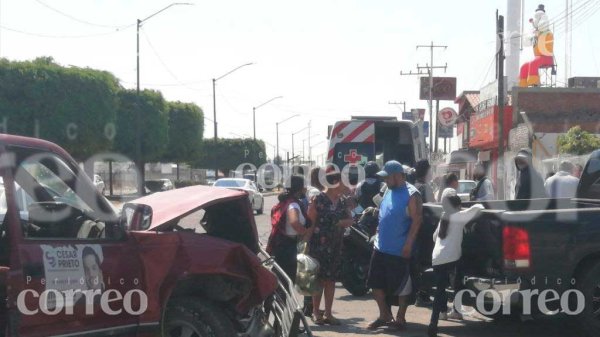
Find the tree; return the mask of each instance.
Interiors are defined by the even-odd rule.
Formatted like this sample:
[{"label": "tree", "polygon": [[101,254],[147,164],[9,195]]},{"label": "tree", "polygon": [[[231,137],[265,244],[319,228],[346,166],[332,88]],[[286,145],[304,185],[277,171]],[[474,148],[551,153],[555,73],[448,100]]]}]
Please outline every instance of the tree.
[{"label": "tree", "polygon": [[595,150],[600,149],[600,138],[595,135],[581,129],[581,126],[573,126],[566,134],[558,136],[558,141],[559,153],[578,155],[587,154]]},{"label": "tree", "polygon": [[117,94],[121,89],[117,78],[108,72],[84,68],[59,66],[50,56],[28,61],[9,61],[5,59],[0,59],[0,121],[3,127],[3,132],[46,139],[56,143],[65,148],[75,159],[82,161],[99,152],[109,150],[112,145],[114,133],[114,122],[118,105]]},{"label": "tree", "polygon": [[[114,150],[134,160],[141,174],[140,178],[143,182],[145,162],[159,161],[167,148],[168,142],[168,115],[167,104],[160,92],[151,90],[144,90],[140,92],[139,101],[135,90],[123,90],[119,92],[119,107],[117,115],[117,124]],[[136,145],[137,117],[136,119],[137,108],[140,112],[141,148],[141,157],[139,162],[136,156]]]},{"label": "tree", "polygon": [[164,156],[164,160],[177,163],[177,180],[179,180],[179,163],[184,162],[190,163],[198,156],[200,144],[202,141],[204,128],[203,113],[200,107],[192,103],[172,102],[168,102],[168,128],[169,142]]},{"label": "tree", "polygon": [[244,139],[218,139],[215,143],[215,139],[205,139],[202,143],[198,159],[195,164],[196,166],[210,168],[216,167],[224,172],[225,175],[228,175],[229,171],[235,169],[242,164],[247,163],[255,165],[257,168],[266,162],[265,144],[262,140]]}]

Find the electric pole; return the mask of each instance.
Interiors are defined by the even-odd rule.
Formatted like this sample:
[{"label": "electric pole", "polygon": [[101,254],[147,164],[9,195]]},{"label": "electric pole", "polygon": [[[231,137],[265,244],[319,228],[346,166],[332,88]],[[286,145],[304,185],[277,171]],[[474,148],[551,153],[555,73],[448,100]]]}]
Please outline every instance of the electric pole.
[{"label": "electric pole", "polygon": [[498,111],[499,115],[498,136],[498,148],[497,171],[498,200],[504,200],[504,127],[505,103],[504,80],[504,62],[505,58],[504,51],[504,17],[496,12],[496,30],[498,42],[497,55],[496,59],[497,61],[497,73],[498,95]]},{"label": "electric pole", "polygon": [[[402,105],[403,107],[403,108],[402,112],[406,112],[406,102],[404,101],[396,102],[398,101],[388,101],[388,104],[391,105]],[[402,114],[401,117],[400,119],[402,119]]]},{"label": "electric pole", "polygon": [[[430,48],[430,63],[426,64],[426,66],[419,66],[417,63],[417,72],[413,73],[412,71],[399,73],[402,76],[412,76],[410,75],[421,76],[426,75],[429,77],[428,100],[430,123],[429,130],[430,128],[429,143],[430,153],[434,152],[433,146],[434,142],[433,129],[433,82],[433,73],[435,69],[442,69],[447,70],[447,63],[443,66],[436,66],[434,63],[434,49],[439,48],[447,49],[447,46],[443,45],[435,45],[433,40],[430,45],[417,45],[417,50],[423,48]],[[436,113],[436,119],[435,117],[436,126],[435,152],[437,152],[437,130],[438,132],[437,123],[437,111]]]}]

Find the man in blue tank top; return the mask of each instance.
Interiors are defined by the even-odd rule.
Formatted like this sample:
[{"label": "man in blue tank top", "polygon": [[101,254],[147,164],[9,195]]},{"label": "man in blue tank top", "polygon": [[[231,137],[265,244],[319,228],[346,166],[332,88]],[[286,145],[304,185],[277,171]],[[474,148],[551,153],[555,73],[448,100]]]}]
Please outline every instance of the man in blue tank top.
[{"label": "man in blue tank top", "polygon": [[[388,188],[380,205],[378,230],[375,240],[375,249],[371,261],[368,284],[373,290],[373,294],[379,308],[379,317],[367,327],[371,331],[383,326],[392,326],[402,330],[405,326],[406,322],[405,316],[408,305],[408,299],[414,289],[410,275],[410,260],[416,244],[416,240],[422,220],[422,200],[417,188],[406,182],[406,176],[402,165],[396,161],[388,161],[378,175],[384,178]],[[399,310],[395,320],[386,301],[387,295],[399,296]]]}]

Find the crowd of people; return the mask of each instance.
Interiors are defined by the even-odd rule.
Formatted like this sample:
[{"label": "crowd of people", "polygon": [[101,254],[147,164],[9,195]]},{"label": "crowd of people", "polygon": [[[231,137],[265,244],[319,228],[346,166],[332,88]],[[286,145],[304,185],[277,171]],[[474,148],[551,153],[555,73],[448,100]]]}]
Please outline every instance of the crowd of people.
[{"label": "crowd of people", "polygon": [[[384,327],[401,330],[406,328],[406,314],[408,306],[415,303],[429,303],[433,307],[427,336],[437,336],[439,319],[462,319],[461,308],[448,308],[446,288],[451,285],[456,292],[462,288],[461,265],[461,249],[464,228],[484,207],[481,203],[495,199],[494,185],[487,175],[485,165],[476,163],[473,176],[477,184],[470,193],[471,207],[465,209],[457,192],[460,179],[451,172],[434,183],[430,162],[420,161],[411,169],[394,160],[386,162],[381,170],[375,162],[365,164],[365,179],[350,187],[343,183],[340,171],[333,164],[323,168],[316,167],[311,170],[308,184],[302,175],[292,175],[271,214],[273,227],[267,248],[291,280],[295,282],[297,243],[304,242],[308,248],[305,252],[319,262],[318,279],[321,290],[305,298],[305,313],[318,325],[339,325],[340,321],[333,315],[335,284],[340,274],[344,230],[353,225],[353,212],[377,207],[379,220],[367,282],[379,310],[379,316],[364,328],[374,330]],[[523,149],[514,159],[518,174],[515,187],[515,199],[554,198],[570,198],[575,196],[582,168],[564,160],[556,173],[549,175],[545,182],[533,166],[531,152]],[[423,248],[419,237],[423,214],[421,205],[426,202],[440,202],[444,211],[433,235],[433,250],[430,259],[435,278],[436,289],[433,302],[419,286],[420,270],[418,261],[423,258]],[[397,298],[399,310],[393,315],[390,303],[390,296]],[[436,196],[433,186],[438,185]],[[324,310],[320,309],[324,301]]]}]

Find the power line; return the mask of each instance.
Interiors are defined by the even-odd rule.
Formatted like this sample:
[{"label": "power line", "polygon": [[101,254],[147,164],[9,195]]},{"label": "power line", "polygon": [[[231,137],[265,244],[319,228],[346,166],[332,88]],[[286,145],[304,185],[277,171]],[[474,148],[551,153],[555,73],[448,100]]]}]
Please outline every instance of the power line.
[{"label": "power line", "polygon": [[[430,133],[429,138],[429,143],[430,153],[432,153],[434,148],[431,143],[435,143],[435,152],[438,152],[438,134],[437,122],[436,125],[436,138],[433,134],[434,123],[433,112],[433,73],[435,69],[444,69],[445,72],[447,68],[447,63],[443,66],[436,66],[434,62],[434,49],[439,48],[447,49],[447,45],[435,45],[433,41],[428,45],[417,45],[417,50],[423,48],[430,48],[430,63],[425,66],[419,66],[417,63],[417,72],[413,74],[412,70],[407,73],[401,71],[400,76],[412,76],[410,75],[420,76],[427,75],[429,78],[429,99],[428,99],[430,123],[429,129]],[[439,111],[439,99],[436,104]],[[437,121],[437,112],[435,121]],[[426,73],[422,71],[426,69]]]},{"label": "power line", "polygon": [[81,35],[59,35],[45,34],[34,32],[30,32],[6,26],[0,25],[0,29],[17,33],[30,36],[41,38],[67,39],[76,39],[96,37],[105,36],[118,33],[124,30],[113,31],[100,33]]},{"label": "power line", "polygon": [[135,25],[135,23],[127,25],[120,25],[118,26],[101,24],[93,23],[76,17],[66,13],[51,6],[40,0],[35,0],[37,3],[46,8],[57,13],[74,21],[91,26],[105,28],[122,29],[131,27]]},{"label": "power line", "polygon": [[174,80],[182,86],[194,91],[203,91],[202,89],[194,88],[187,85],[179,80],[179,79],[162,58],[158,53],[156,49],[155,49],[148,36],[142,28],[141,30],[143,35],[151,50],[163,67],[170,75]]}]

